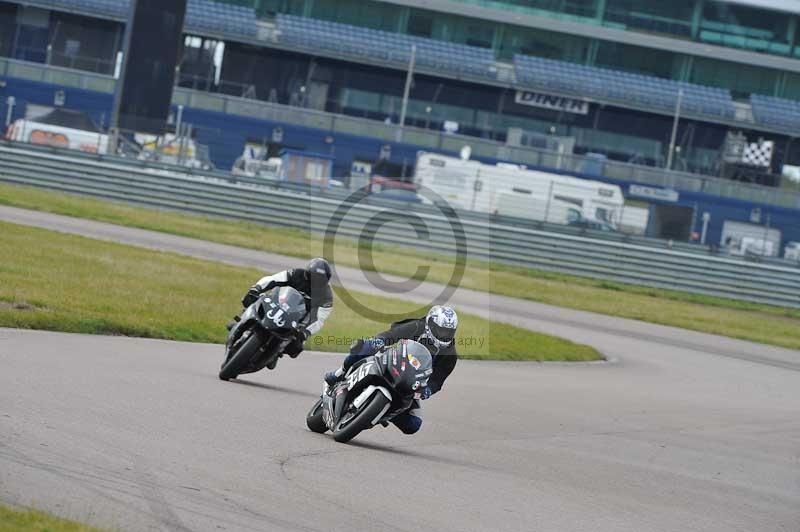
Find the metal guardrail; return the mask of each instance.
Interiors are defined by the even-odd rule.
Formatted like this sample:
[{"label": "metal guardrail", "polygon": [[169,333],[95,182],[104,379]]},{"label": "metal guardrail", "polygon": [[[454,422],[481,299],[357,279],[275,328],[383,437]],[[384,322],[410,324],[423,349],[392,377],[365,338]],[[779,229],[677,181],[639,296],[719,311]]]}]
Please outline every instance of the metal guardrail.
[{"label": "metal guardrail", "polygon": [[[131,168],[136,171],[146,169],[150,171],[158,170],[205,178],[216,179],[226,182],[259,185],[282,191],[315,195],[342,202],[351,194],[350,190],[334,186],[320,188],[286,181],[238,176],[218,170],[205,170],[183,167],[156,160],[143,160],[133,157],[94,154],[90,153],[0,140],[0,146],[22,149],[31,152],[58,154],[77,159],[81,158],[94,161],[103,161],[123,167]],[[618,231],[610,232],[523,218],[465,210],[458,210],[457,214],[461,218],[484,224],[507,225],[570,235],[640,245],[655,248],[677,250],[706,255],[717,255],[720,251],[712,246],[695,243],[634,235]],[[769,257],[753,256],[746,259],[781,265],[795,266],[781,259]],[[379,196],[369,196],[362,201],[370,204],[396,206],[396,202],[380,198]],[[423,204],[415,204],[415,211],[436,214],[440,212],[436,207]]]},{"label": "metal guardrail", "polygon": [[[397,138],[397,126],[378,121],[251,99],[176,87],[173,94],[172,104],[268,121],[289,123],[339,134],[360,135],[394,143]],[[719,178],[609,160],[602,163],[602,175],[607,178],[678,190],[706,193],[712,195],[790,208],[800,208],[800,192],[748,184]],[[515,147],[494,141],[461,135],[452,135],[427,129],[405,126],[404,131],[404,142],[435,150],[441,150],[458,153],[464,145],[471,145],[474,156],[504,160],[535,167],[545,167],[573,173],[581,173],[587,165],[596,166],[597,160],[578,155],[567,155],[552,151],[528,147]],[[116,79],[108,76],[36,63],[0,58],[0,75],[108,93],[113,93]]]},{"label": "metal guardrail", "polygon": [[[342,199],[317,196],[246,183],[237,183],[212,175],[195,175],[151,167],[137,167],[98,158],[2,145],[0,149],[0,181],[27,185],[156,207],[243,220],[262,222],[322,232],[335,220],[340,224],[339,237],[358,238],[370,220],[388,208],[380,205],[358,204],[343,218],[337,212]],[[800,268],[761,264],[676,250],[659,249],[635,244],[602,240],[475,220],[462,219],[469,257],[575,275],[795,308],[800,308]],[[430,238],[414,242],[415,247],[441,253],[452,253],[456,246],[447,218],[428,209],[403,204],[394,210],[410,221],[412,214],[428,228]],[[375,235],[376,242],[408,247],[411,234],[408,227],[394,222],[382,227]]]}]

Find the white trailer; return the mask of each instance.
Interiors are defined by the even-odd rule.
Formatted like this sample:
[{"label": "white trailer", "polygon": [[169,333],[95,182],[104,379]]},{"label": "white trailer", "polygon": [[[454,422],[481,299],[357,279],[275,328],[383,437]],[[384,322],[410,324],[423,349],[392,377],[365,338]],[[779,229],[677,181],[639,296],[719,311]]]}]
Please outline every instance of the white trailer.
[{"label": "white trailer", "polygon": [[89,153],[106,154],[108,150],[109,142],[108,136],[101,133],[48,124],[20,118],[11,124],[6,133],[7,140],[22,142],[38,145],[77,150]]},{"label": "white trailer", "polygon": [[786,247],[784,257],[785,259],[800,262],[800,242],[789,242]]},{"label": "white trailer", "polygon": [[780,255],[780,246],[782,239],[782,232],[778,229],[756,224],[734,221],[725,221],[723,225],[721,244],[731,255],[754,255],[776,257]]},{"label": "white trailer", "polygon": [[528,169],[514,165],[499,164],[495,166],[474,161],[421,152],[418,156],[415,177],[416,183],[433,191],[455,208],[519,217],[559,224],[564,224],[580,219],[603,222],[616,226],[621,222],[624,208],[624,198],[620,187],[600,182]]}]

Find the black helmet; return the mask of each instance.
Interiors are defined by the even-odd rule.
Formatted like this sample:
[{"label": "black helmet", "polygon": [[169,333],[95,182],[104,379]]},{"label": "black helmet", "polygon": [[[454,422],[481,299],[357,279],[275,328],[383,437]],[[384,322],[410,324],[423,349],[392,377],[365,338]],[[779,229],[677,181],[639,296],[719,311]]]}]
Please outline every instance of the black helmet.
[{"label": "black helmet", "polygon": [[306,267],[306,270],[311,274],[312,278],[316,277],[320,280],[324,278],[325,283],[329,282],[332,275],[332,271],[329,262],[322,258],[315,258],[310,261]]}]

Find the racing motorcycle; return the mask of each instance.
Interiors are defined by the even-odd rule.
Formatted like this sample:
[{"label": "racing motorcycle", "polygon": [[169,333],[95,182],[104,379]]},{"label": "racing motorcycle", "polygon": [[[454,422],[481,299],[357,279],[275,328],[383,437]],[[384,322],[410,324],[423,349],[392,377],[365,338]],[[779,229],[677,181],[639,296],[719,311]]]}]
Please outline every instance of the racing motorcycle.
[{"label": "racing motorcycle", "polygon": [[433,359],[427,348],[414,340],[403,340],[386,348],[377,354],[355,363],[335,386],[324,385],[322,395],[307,414],[307,427],[318,434],[331,431],[335,440],[341,443],[347,442],[363,431],[380,423],[384,426],[396,416],[408,410],[415,399],[419,399],[421,390],[425,387],[432,372]]},{"label": "racing motorcycle", "polygon": [[309,298],[292,287],[286,286],[275,288],[262,296],[246,309],[231,330],[226,343],[225,358],[219,373],[219,378],[226,381],[235,378],[240,374],[256,372],[266,367],[273,370],[286,347],[294,338],[308,312],[308,304]]}]

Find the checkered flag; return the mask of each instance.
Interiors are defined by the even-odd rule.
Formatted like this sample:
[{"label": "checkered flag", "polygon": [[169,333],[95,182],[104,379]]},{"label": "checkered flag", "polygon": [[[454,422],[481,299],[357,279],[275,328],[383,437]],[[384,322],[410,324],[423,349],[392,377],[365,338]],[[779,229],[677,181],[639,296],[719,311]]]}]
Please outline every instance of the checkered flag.
[{"label": "checkered flag", "polygon": [[774,147],[774,141],[761,141],[754,143],[748,143],[745,147],[742,157],[742,162],[749,165],[765,168],[769,168],[771,165]]}]

